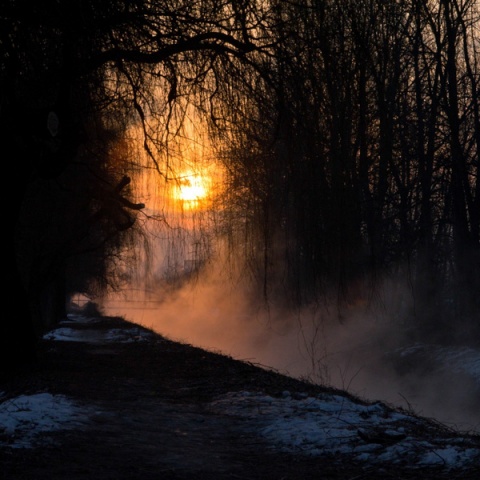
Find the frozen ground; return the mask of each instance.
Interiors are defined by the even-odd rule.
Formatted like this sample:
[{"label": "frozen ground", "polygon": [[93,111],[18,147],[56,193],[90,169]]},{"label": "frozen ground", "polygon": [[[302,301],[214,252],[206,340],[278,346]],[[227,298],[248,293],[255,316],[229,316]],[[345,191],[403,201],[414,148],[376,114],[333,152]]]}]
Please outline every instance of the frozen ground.
[{"label": "frozen ground", "polygon": [[[313,397],[303,393],[284,391],[282,396],[278,398],[252,391],[230,392],[217,398],[209,404],[208,409],[213,413],[241,418],[246,429],[258,432],[268,443],[272,449],[310,456],[328,455],[341,456],[368,464],[410,465],[414,467],[437,466],[449,469],[468,468],[480,464],[480,441],[476,438],[439,425],[401,410],[395,410],[380,402],[370,404],[358,403],[346,396],[329,394]],[[2,396],[0,391],[0,446],[11,448],[34,448],[49,438],[41,433],[76,429],[89,422],[96,414],[94,405],[86,406],[71,398],[46,392],[8,398],[1,402]],[[60,342],[86,342],[101,345],[118,342],[148,342],[152,335],[141,328],[117,329],[102,331],[87,328],[79,329],[72,328],[72,322],[88,323],[95,320],[79,316],[73,316],[45,336],[49,339]],[[457,360],[459,369],[472,369],[478,376],[479,366],[478,358],[466,352],[439,352],[450,367]]]}]

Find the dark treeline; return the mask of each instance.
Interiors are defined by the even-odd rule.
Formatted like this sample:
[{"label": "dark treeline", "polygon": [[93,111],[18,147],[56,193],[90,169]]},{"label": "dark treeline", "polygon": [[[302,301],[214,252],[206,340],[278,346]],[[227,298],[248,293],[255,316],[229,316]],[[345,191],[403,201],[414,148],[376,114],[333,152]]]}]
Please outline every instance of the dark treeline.
[{"label": "dark treeline", "polygon": [[89,67],[94,54],[104,47],[104,33],[100,27],[102,20],[114,6],[106,2],[90,5],[79,2],[41,2],[5,1],[0,9],[0,129],[5,167],[5,194],[4,228],[6,239],[4,243],[6,293],[4,297],[4,309],[10,313],[3,316],[0,326],[1,373],[14,371],[16,367],[36,360],[36,344],[39,336],[65,316],[67,300],[72,293],[101,291],[109,284],[115,283],[114,265],[120,263],[118,253],[134,236],[135,213],[143,207],[133,201],[130,180],[133,164],[128,143],[120,141],[128,120],[122,107],[112,108],[111,101],[112,94],[105,89],[103,71]]},{"label": "dark treeline", "polygon": [[270,31],[262,32],[273,40],[267,56],[261,57],[258,68],[261,77],[236,86],[244,94],[236,104],[236,131],[230,132],[231,144],[223,154],[231,176],[234,211],[242,216],[248,235],[247,254],[254,257],[259,280],[264,282],[266,295],[273,295],[277,286],[291,293],[290,301],[298,306],[326,293],[340,304],[370,301],[385,277],[409,290],[413,302],[403,321],[418,334],[444,340],[478,338],[480,323],[480,140],[479,93],[480,65],[479,6],[477,1],[329,0],[317,1],[271,2]]},{"label": "dark treeline", "polygon": [[[135,267],[135,247],[142,235],[143,204],[136,202],[133,184],[141,167],[154,169],[165,181],[170,175],[169,165],[160,161],[181,120],[181,109],[209,75],[234,59],[243,57],[257,48],[251,41],[242,12],[235,2],[187,0],[183,2],[92,0],[39,1],[34,4],[23,0],[5,0],[0,7],[0,129],[8,181],[4,226],[7,239],[5,245],[8,312],[0,323],[0,373],[12,374],[16,367],[33,364],[37,354],[37,342],[43,333],[65,317],[67,300],[77,291],[96,297],[116,287]],[[147,167],[142,159],[146,156],[151,160]]]},{"label": "dark treeline", "polygon": [[255,1],[186,0],[182,2],[130,1],[43,1],[32,4],[19,0],[6,0],[0,8],[0,128],[9,184],[6,214],[7,300],[16,299],[15,314],[2,321],[2,370],[12,370],[12,348],[20,361],[34,351],[34,339],[65,315],[65,301],[73,292],[96,293],[116,285],[121,266],[132,259],[124,254],[141,233],[137,219],[144,206],[136,202],[130,180],[141,169],[138,150],[128,142],[128,130],[136,127],[151,168],[168,181],[171,167],[161,162],[189,104],[207,116],[230,182],[224,210],[225,227],[241,239],[246,261],[262,284],[266,296],[272,298],[278,290],[289,292],[290,305],[299,306],[327,293],[340,304],[370,299],[384,276],[406,283],[414,301],[408,320],[419,332],[429,333],[450,326],[450,331],[478,335],[480,303],[480,195],[479,12],[475,0],[391,0]]}]

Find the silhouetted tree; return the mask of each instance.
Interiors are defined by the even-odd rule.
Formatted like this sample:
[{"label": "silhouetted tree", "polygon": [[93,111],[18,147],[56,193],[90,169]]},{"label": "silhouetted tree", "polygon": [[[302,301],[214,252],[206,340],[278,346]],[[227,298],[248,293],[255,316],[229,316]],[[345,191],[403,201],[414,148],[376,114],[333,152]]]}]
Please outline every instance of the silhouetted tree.
[{"label": "silhouetted tree", "polygon": [[[57,321],[64,312],[58,306],[70,289],[108,283],[109,257],[119,253],[135,220],[135,212],[143,207],[130,199],[128,174],[136,163],[118,165],[111,151],[115,142],[130,124],[137,122],[143,130],[145,147],[160,174],[168,175],[156,161],[155,148],[163,148],[162,135],[148,126],[151,118],[163,116],[179,96],[187,94],[179,87],[200,84],[217,63],[219,57],[240,57],[253,49],[245,23],[246,9],[219,2],[185,2],[180,6],[157,2],[79,2],[42,2],[32,5],[20,0],[12,0],[1,5],[0,129],[11,156],[9,178],[15,197],[7,212],[7,254],[10,260],[7,274],[9,278],[8,297],[21,299],[16,314],[1,323],[2,371],[11,372],[16,364],[29,363],[35,356],[35,342],[45,329]],[[152,90],[153,80],[161,78],[166,90]],[[84,269],[72,272],[81,254]],[[48,306],[52,301],[57,307]]]},{"label": "silhouetted tree", "polygon": [[475,1],[454,1],[430,2],[325,0],[317,2],[272,2],[268,33],[273,40],[267,56],[259,61],[260,76],[246,77],[249,84],[237,84],[244,100],[235,102],[237,113],[224,156],[231,179],[231,214],[244,228],[238,242],[250,246],[246,251],[257,259],[253,264],[266,291],[274,292],[276,284],[299,304],[330,291],[341,302],[368,301],[382,278],[396,279],[412,294],[404,324],[422,334],[452,339],[461,330],[473,332],[478,328],[478,227],[479,210],[478,153],[478,33],[473,29],[480,16]]},{"label": "silhouetted tree", "polygon": [[[406,274],[414,303],[407,324],[431,332],[439,322],[454,328],[460,317],[467,318],[466,332],[478,323],[480,200],[479,178],[480,122],[478,91],[478,8],[473,0],[411,1],[364,0],[269,2],[188,0],[179,4],[157,1],[46,1],[27,6],[22,0],[3,2],[0,13],[0,130],[11,159],[9,176],[15,196],[7,211],[7,244],[11,296],[25,298],[17,318],[2,323],[2,342],[19,352],[18,358],[27,358],[42,330],[62,316],[59,299],[76,290],[101,289],[114,281],[111,258],[116,258],[135,233],[135,217],[142,207],[134,199],[129,178],[146,165],[168,182],[174,175],[167,153],[191,107],[209,118],[210,132],[223,158],[229,185],[223,212],[224,231],[230,232],[265,295],[288,291],[290,304],[302,304],[325,294],[341,306],[367,299],[383,274],[397,279]],[[130,129],[139,133],[148,164],[125,141]]]}]

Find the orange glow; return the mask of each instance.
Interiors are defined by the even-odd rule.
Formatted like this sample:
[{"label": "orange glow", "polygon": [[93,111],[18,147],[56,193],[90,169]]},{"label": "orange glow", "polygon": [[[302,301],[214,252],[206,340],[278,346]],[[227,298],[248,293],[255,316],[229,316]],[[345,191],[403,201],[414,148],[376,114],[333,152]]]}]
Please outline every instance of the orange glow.
[{"label": "orange glow", "polygon": [[212,181],[209,175],[197,172],[189,171],[185,171],[177,177],[176,184],[173,190],[173,197],[178,201],[182,202],[183,208],[190,209],[198,209],[205,205],[206,202],[211,194],[211,185]]}]

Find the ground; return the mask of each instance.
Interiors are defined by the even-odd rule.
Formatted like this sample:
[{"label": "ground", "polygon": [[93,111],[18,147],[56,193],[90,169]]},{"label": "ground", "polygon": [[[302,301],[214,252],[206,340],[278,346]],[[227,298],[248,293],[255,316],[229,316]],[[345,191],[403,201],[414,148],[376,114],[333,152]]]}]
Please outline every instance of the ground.
[{"label": "ground", "polygon": [[[148,341],[100,343],[51,341],[47,337],[42,341],[40,359],[34,371],[24,372],[1,387],[4,397],[14,398],[20,394],[45,392],[74,398],[92,410],[87,420],[78,422],[77,428],[50,433],[47,441],[34,448],[16,448],[0,447],[0,479],[17,480],[84,480],[88,479],[103,480],[176,480],[191,479],[200,480],[247,479],[251,480],[364,479],[411,479],[434,480],[479,479],[479,470],[475,468],[456,472],[433,468],[426,471],[397,466],[387,469],[348,462],[334,456],[323,458],[282,452],[273,448],[258,434],[246,428],[242,418],[214,413],[208,406],[217,396],[231,392],[253,391],[279,397],[286,391],[312,395],[335,392],[330,389],[293,379],[223,355],[168,340],[151,332]],[[134,333],[139,329],[120,318],[106,317],[95,323],[94,329],[108,330],[131,326]],[[86,328],[80,322],[75,328]]]}]

